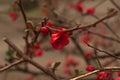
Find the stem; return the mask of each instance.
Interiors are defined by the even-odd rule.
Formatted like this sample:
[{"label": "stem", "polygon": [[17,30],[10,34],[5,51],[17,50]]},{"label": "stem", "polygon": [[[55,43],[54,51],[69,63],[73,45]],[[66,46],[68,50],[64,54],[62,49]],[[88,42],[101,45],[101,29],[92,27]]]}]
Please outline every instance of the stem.
[{"label": "stem", "polygon": [[91,44],[86,43],[88,46],[92,48],[98,50],[96,51],[102,52],[110,56],[120,60],[120,58],[116,56],[111,54],[111,53],[108,52],[97,48],[90,45]]},{"label": "stem", "polygon": [[[96,57],[98,64],[102,70],[102,68],[103,68],[100,61],[98,57],[97,51],[98,50],[94,49],[94,53]],[[95,44],[96,49],[97,47],[97,45]]]},{"label": "stem", "polygon": [[77,80],[91,75],[97,73],[101,71],[119,71],[120,69],[120,67],[106,67],[103,69],[99,69],[86,73],[81,75],[74,78],[69,79],[71,80]]},{"label": "stem", "polygon": [[85,58],[84,54],[84,50],[82,48],[78,43],[74,37],[71,37],[71,39],[76,47],[77,47],[80,53],[81,56],[82,54],[82,56],[86,62],[88,66],[90,64],[89,60],[86,58]]},{"label": "stem", "polygon": [[15,50],[16,50],[18,55],[20,55],[23,59],[27,61],[36,67],[41,70],[45,73],[52,77],[54,80],[59,80],[55,74],[45,68],[39,64],[33,61],[28,57],[25,55],[24,54],[19,48],[8,39],[6,38],[4,38],[4,41]]},{"label": "stem", "polygon": [[[115,38],[119,38],[120,40],[120,38],[116,33],[116,32],[112,30],[110,26],[106,23],[102,21],[102,22],[113,34],[117,37]],[[99,20],[99,19],[96,15],[92,15],[93,17]]]}]

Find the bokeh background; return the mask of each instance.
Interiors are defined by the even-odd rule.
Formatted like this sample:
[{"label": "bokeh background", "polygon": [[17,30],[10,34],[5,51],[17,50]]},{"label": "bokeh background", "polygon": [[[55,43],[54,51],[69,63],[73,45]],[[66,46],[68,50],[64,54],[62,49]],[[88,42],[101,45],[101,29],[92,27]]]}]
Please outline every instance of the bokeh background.
[{"label": "bokeh background", "polygon": [[[11,9],[11,5],[13,4],[14,0],[0,0],[0,65],[3,65],[7,63],[8,62],[4,59],[6,58],[5,52],[8,50],[8,46],[4,43],[2,39],[3,37],[7,37],[12,41],[22,50],[23,49],[24,51],[24,43],[25,45],[23,38],[25,32],[24,31],[25,26],[24,23],[23,19],[20,12],[18,13],[19,15],[18,19],[16,21],[12,21],[9,16],[9,12]],[[81,70],[85,71],[86,63],[80,55],[78,57],[79,52],[71,40],[70,44],[65,47],[65,51],[64,49],[59,51],[52,49],[52,48],[48,40],[45,40],[47,41],[43,44],[41,44],[41,48],[42,48],[44,53],[42,57],[38,57],[34,59],[35,61],[44,66],[46,65],[48,61],[58,61],[62,62],[61,66],[58,69],[56,74],[63,75],[62,70],[65,58],[66,58],[66,55],[71,55],[73,56],[78,60],[80,64],[78,68]],[[78,0],[58,0],[58,4],[54,6],[56,6],[56,11],[58,12],[69,21],[74,20],[73,24],[74,26],[74,22],[78,23],[87,24],[96,21],[96,19],[92,16],[84,16],[80,15],[80,13],[75,10],[70,8],[67,6],[70,2],[75,4]],[[44,6],[44,0],[37,0],[37,3],[33,1],[36,1],[34,0],[27,0],[25,1],[30,1],[31,5],[27,4],[25,4],[26,10],[27,11],[25,11],[28,17],[29,18],[34,21],[36,22],[40,22],[43,17],[45,16],[41,9],[41,6]],[[86,11],[87,8],[92,7],[96,7],[96,10],[95,15],[99,17],[100,17],[104,16],[109,8],[113,8],[118,9],[108,0],[86,0],[84,3],[85,7],[84,11]],[[1,80],[26,80],[27,77],[33,76],[31,74],[19,71],[11,71],[7,70],[9,71],[0,72],[0,76]],[[120,21],[120,12],[118,12],[118,14],[111,18],[107,20],[105,20],[115,32],[119,35],[120,33],[119,29]],[[53,80],[51,78],[45,75],[41,72],[40,75],[34,76],[34,80]],[[119,44],[115,42],[114,41],[113,46],[112,46],[106,49],[107,50],[117,52],[119,52]],[[106,30],[109,36],[114,37],[115,37],[106,27],[100,30],[100,28],[98,27],[92,30],[98,32],[98,31],[102,31]],[[84,44],[80,43],[78,43],[82,45],[80,46],[86,51],[88,51],[93,50]],[[119,66],[119,61],[116,60],[115,62],[107,66]],[[34,67],[35,66],[29,65],[30,70],[39,72],[39,70]],[[120,0],[115,0],[116,3],[119,7],[120,5]],[[100,61],[104,63],[105,60],[109,60],[109,58],[105,59],[103,59]],[[76,38],[77,41],[80,42],[80,37]],[[103,3],[99,5],[100,6],[96,6],[101,2]],[[92,63],[90,63],[94,65],[96,64]],[[90,80],[94,80],[96,79],[92,79]],[[64,11],[63,13],[61,12]],[[103,52],[102,55],[104,54]]]}]

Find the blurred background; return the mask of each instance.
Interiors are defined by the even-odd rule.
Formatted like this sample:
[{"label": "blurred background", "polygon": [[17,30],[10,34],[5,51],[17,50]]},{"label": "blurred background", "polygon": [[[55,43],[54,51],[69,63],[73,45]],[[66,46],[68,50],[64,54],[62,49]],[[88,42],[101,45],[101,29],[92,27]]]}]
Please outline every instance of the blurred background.
[{"label": "blurred background", "polygon": [[[60,17],[61,17],[63,21],[69,22],[71,26],[66,26],[69,28],[76,25],[77,24],[88,24],[93,22],[97,20],[96,15],[99,19],[100,18],[106,15],[107,11],[112,8],[114,8],[119,11],[118,12],[115,16],[111,18],[104,21],[105,23],[109,24],[110,30],[108,27],[104,27],[107,25],[100,23],[102,24],[96,25],[99,27],[93,28],[90,30],[96,32],[118,39],[120,38],[116,38],[115,33],[111,32],[111,28],[119,37],[120,31],[119,32],[120,18],[120,13],[118,8],[109,0],[52,0],[53,1],[53,5],[47,4],[46,2],[51,0],[23,0],[23,5],[25,9],[26,14],[28,18],[29,19],[36,23],[40,23],[43,18],[45,17],[49,17],[51,21],[56,19],[50,15],[52,15],[49,9],[52,7],[54,8],[54,12]],[[9,62],[7,62],[6,58],[7,60],[6,54],[5,54],[8,49],[8,45],[4,43],[2,39],[3,37],[7,37],[12,41],[22,50],[24,50],[25,43],[23,39],[23,37],[25,34],[25,25],[20,11],[18,7],[13,7],[14,3],[15,0],[0,0],[0,57],[0,65],[4,65]],[[85,67],[88,65],[80,54],[78,47],[77,48],[73,39],[70,39],[70,44],[68,45],[63,49],[59,51],[52,48],[49,42],[50,38],[49,36],[47,39],[43,41],[44,42],[40,44],[44,54],[43,55],[42,57],[37,57],[32,60],[34,60],[40,64],[44,66],[50,61],[59,61],[62,63],[56,72],[57,72],[58,75],[63,76],[71,76],[66,74],[64,75],[63,73],[64,63],[66,59],[66,56],[73,56],[79,63],[79,64],[76,68],[83,71],[84,72],[86,72]],[[17,70],[16,71],[14,67],[9,70],[3,71],[5,72],[0,72],[0,76],[1,80],[52,80],[52,79],[44,74],[33,66],[29,64],[29,67],[30,71],[34,72],[38,72],[40,74],[34,76],[33,73]],[[107,40],[104,40],[103,46],[99,48],[101,48],[108,51],[114,53],[112,54],[118,53],[120,52],[119,47],[120,47],[118,43]],[[93,52],[93,49],[82,43],[81,36],[83,33],[78,34],[79,33],[74,33],[77,34],[77,38],[76,36],[75,39],[80,46],[81,46],[84,51],[84,53],[89,52]],[[108,61],[108,62],[112,60],[113,62],[106,66],[119,66],[120,62],[116,60],[113,61],[113,58],[109,57],[106,58],[100,58],[101,63],[104,65],[104,63]],[[75,5],[80,1],[84,1],[82,3],[84,6],[83,14],[72,7]],[[17,20],[14,21],[10,19],[9,13],[13,10],[17,12],[18,16]],[[96,9],[94,15],[84,15],[84,14],[88,8],[92,8]],[[87,78],[80,80],[95,80],[95,76],[94,75]],[[96,66],[98,65],[91,58],[90,63],[90,64]],[[103,39],[98,37],[94,37],[92,43],[97,40],[103,40]],[[119,7],[120,9],[120,0],[114,0],[114,1]],[[106,56],[103,52],[99,56],[103,55]],[[60,26],[64,26],[64,24],[62,25]],[[21,67],[23,67],[22,64]],[[32,77],[33,79],[30,78]]]}]

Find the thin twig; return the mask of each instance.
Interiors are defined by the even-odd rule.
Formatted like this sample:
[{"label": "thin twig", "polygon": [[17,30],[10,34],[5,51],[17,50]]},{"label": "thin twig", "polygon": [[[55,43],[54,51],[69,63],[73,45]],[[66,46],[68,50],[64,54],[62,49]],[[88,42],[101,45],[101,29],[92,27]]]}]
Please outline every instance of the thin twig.
[{"label": "thin twig", "polygon": [[96,51],[102,52],[112,57],[120,60],[120,58],[116,56],[111,54],[111,53],[108,52],[95,47],[94,47],[91,45],[87,43],[86,43],[88,46],[92,48],[98,50]]},{"label": "thin twig", "polygon": [[113,5],[119,10],[120,10],[120,7],[116,4],[114,0],[110,0]]},{"label": "thin twig", "polygon": [[[68,29],[64,30],[64,32],[70,32],[81,29],[85,30],[92,27],[95,27],[95,25],[106,19],[107,19],[116,14],[117,12],[118,11],[114,10],[108,14],[100,19],[91,24],[79,26]],[[54,28],[49,27],[47,27],[50,29],[54,31],[59,31],[57,32],[62,31]]]},{"label": "thin twig", "polygon": [[0,68],[0,72],[2,72],[12,67],[25,61],[26,60],[21,59],[21,60],[16,61],[12,63],[11,64],[6,66],[2,68]]},{"label": "thin twig", "polygon": [[[102,21],[102,22],[113,34],[117,37],[115,38],[119,38],[120,40],[120,37],[117,35],[115,31],[113,31],[111,27],[110,27],[108,23]],[[93,17],[99,20],[99,17],[95,16],[97,15],[92,15]]]},{"label": "thin twig", "polygon": [[41,70],[45,73],[52,77],[54,80],[59,80],[54,73],[53,73],[39,64],[35,62],[25,55],[24,54],[19,48],[8,39],[6,38],[2,39],[10,46],[15,50],[16,50],[18,55],[20,55],[23,59],[27,61],[36,67]]},{"label": "thin twig", "polygon": [[[97,51],[98,50],[94,49],[94,53],[96,57],[98,64],[100,67],[101,68],[103,68],[100,61],[98,57]],[[96,49],[97,47],[97,45],[95,44]]]},{"label": "thin twig", "polygon": [[103,69],[99,69],[86,73],[81,75],[74,78],[69,79],[71,80],[77,80],[91,75],[97,73],[101,71],[119,71],[120,69],[120,67],[106,67]]},{"label": "thin twig", "polygon": [[113,38],[108,36],[102,35],[101,34],[89,31],[87,31],[93,34],[102,38],[105,39],[113,41],[120,43],[120,40]]},{"label": "thin twig", "polygon": [[[27,17],[24,10],[22,3],[22,2],[23,1],[19,0],[17,3],[21,11],[22,17],[23,15],[24,22],[26,26],[26,30],[27,28],[28,29],[27,21]],[[26,45],[26,54],[28,54],[29,50],[29,44],[28,40],[29,32],[27,29],[26,34],[25,37],[24,37]]]},{"label": "thin twig", "polygon": [[82,48],[78,43],[74,37],[71,37],[72,42],[73,42],[78,49],[80,53],[81,56],[83,57],[87,64],[88,66],[90,64],[89,60],[86,58],[85,58],[84,54],[84,50]]}]

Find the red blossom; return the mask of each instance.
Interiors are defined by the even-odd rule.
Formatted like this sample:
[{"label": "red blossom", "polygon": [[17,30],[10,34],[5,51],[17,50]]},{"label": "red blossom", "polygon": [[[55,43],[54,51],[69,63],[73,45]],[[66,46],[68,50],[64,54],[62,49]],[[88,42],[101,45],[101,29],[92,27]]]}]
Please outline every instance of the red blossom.
[{"label": "red blossom", "polygon": [[86,58],[88,58],[92,56],[92,52],[86,52],[85,55]]},{"label": "red blossom", "polygon": [[108,65],[110,62],[110,60],[105,60],[104,65]]},{"label": "red blossom", "polygon": [[85,43],[87,43],[91,41],[91,34],[89,32],[88,34],[84,34],[80,37],[82,37],[82,41]]},{"label": "red blossom", "polygon": [[69,39],[68,41],[69,35],[65,32],[58,32],[56,33],[52,33],[51,39],[50,42],[53,48],[57,50],[63,49],[68,43],[69,45]]},{"label": "red blossom", "polygon": [[47,67],[50,67],[51,66],[53,62],[51,61],[50,61],[47,63]]},{"label": "red blossom", "polygon": [[95,9],[93,8],[88,8],[86,14],[90,15],[95,13]]},{"label": "red blossom", "polygon": [[12,18],[10,19],[14,21],[18,18],[18,14],[16,12],[12,11],[9,13],[10,18]]},{"label": "red blossom", "polygon": [[39,49],[40,47],[40,45],[36,43],[35,42],[34,47],[35,49]]},{"label": "red blossom", "polygon": [[38,56],[36,57],[41,56],[42,56],[43,53],[42,50],[38,49],[37,51],[36,49],[35,56]]},{"label": "red blossom", "polygon": [[83,4],[79,3],[76,5],[76,9],[79,11],[83,11],[83,7],[84,9]]},{"label": "red blossom", "polygon": [[97,76],[96,80],[106,80],[107,76],[108,73],[104,71],[100,72],[99,72]]},{"label": "red blossom", "polygon": [[74,58],[71,56],[70,56],[66,58],[66,62],[69,63],[73,63],[74,62]]},{"label": "red blossom", "polygon": [[66,74],[70,73],[69,72],[69,69],[66,67],[63,68],[63,73]]},{"label": "red blossom", "polygon": [[69,66],[71,66],[69,65],[75,66],[79,65],[79,62],[74,59],[74,57],[70,56],[66,58],[66,64],[64,65]]},{"label": "red blossom", "polygon": [[48,21],[46,25],[47,26],[53,26],[53,22],[52,21]]},{"label": "red blossom", "polygon": [[89,65],[86,67],[86,71],[91,71],[95,70],[95,67],[91,65]]},{"label": "red blossom", "polygon": [[47,26],[43,26],[43,28],[42,26],[40,31],[44,34],[48,33],[48,31],[49,31]]},{"label": "red blossom", "polygon": [[120,70],[118,73],[118,76],[120,76]]}]

